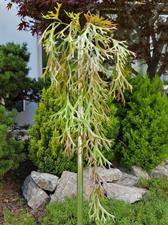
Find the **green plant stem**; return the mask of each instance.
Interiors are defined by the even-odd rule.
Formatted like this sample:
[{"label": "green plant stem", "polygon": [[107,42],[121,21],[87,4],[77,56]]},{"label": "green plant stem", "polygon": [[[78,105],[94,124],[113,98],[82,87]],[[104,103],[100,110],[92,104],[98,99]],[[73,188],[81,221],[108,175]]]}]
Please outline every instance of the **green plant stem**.
[{"label": "green plant stem", "polygon": [[83,157],[82,146],[81,148],[82,140],[80,136],[78,139],[78,168],[77,185],[77,225],[82,225],[83,223]]},{"label": "green plant stem", "polygon": [[[78,153],[77,151],[78,157],[78,167],[77,184],[77,225],[83,225],[83,155],[82,138],[82,130],[78,138]],[[82,106],[78,106],[78,118],[80,119],[82,118],[83,110],[83,104]],[[83,51],[79,50],[78,51],[78,65],[82,57]],[[78,87],[78,93],[80,96],[80,90],[82,89],[82,85],[79,81]],[[81,72],[82,71],[78,70],[78,78],[80,81],[81,76]],[[82,49],[80,45],[82,44],[80,42],[78,45],[79,49]]]}]

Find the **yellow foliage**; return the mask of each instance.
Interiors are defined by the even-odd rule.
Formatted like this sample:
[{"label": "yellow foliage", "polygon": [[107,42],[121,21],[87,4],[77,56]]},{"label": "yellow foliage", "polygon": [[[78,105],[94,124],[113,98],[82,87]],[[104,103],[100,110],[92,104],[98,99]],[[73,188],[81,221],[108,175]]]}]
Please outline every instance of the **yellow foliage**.
[{"label": "yellow foliage", "polygon": [[60,9],[62,5],[63,4],[57,3],[57,7],[54,7],[55,11],[56,12],[52,11],[49,11],[47,15],[44,16],[43,14],[43,18],[47,19],[51,19],[58,20],[59,18],[58,19],[59,15]]},{"label": "yellow foliage", "polygon": [[105,17],[100,17],[90,13],[89,11],[87,14],[84,14],[85,18],[88,23],[91,23],[97,26],[100,26],[106,28],[111,28],[116,29],[116,24],[115,24],[110,20],[103,18]]},{"label": "yellow foliage", "polygon": [[72,32],[72,35],[76,35],[77,32],[81,30],[80,21],[80,17],[81,13],[66,12],[65,10],[65,12],[69,18],[70,18],[72,22],[71,21],[72,25],[72,30],[73,28]]}]

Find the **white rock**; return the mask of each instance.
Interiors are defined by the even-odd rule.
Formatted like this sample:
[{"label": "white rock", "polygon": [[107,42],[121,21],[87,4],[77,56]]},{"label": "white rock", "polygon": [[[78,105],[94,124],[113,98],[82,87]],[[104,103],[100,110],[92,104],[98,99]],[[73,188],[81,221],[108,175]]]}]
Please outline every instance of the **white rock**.
[{"label": "white rock", "polygon": [[133,175],[139,177],[137,178],[143,177],[141,178],[149,179],[150,177],[148,173],[146,171],[141,168],[136,166],[132,166],[131,171]]},{"label": "white rock", "polygon": [[[122,178],[122,173],[119,169],[113,168],[108,169],[100,167],[99,166],[96,170],[97,173],[102,180],[102,181],[112,183],[110,182],[116,181]],[[85,168],[84,171],[84,177],[89,177],[89,168]]]},{"label": "white rock", "polygon": [[110,182],[117,181],[117,180],[121,179],[122,176],[122,172],[118,169],[112,168],[108,169],[99,167],[97,169],[97,173],[103,181]]},{"label": "white rock", "polygon": [[65,197],[72,197],[76,195],[77,189],[77,174],[72,172],[64,171],[58,183],[57,189],[53,195],[51,195],[51,201],[63,201]]},{"label": "white rock", "polygon": [[32,209],[36,209],[43,206],[49,201],[49,197],[46,193],[46,192],[40,189],[36,184],[31,177],[32,176],[28,176],[25,180],[23,185],[22,188],[22,192],[24,197],[27,201],[28,206],[32,208]]},{"label": "white rock", "polygon": [[166,160],[154,169],[151,171],[151,176],[154,177],[168,177],[168,160]]},{"label": "white rock", "polygon": [[11,132],[13,137],[17,139],[18,140],[25,141],[29,139],[28,130],[24,129],[14,129],[16,130],[12,130],[12,132]]},{"label": "white rock", "polygon": [[118,181],[117,181],[114,183],[126,186],[136,186],[138,182],[138,177],[135,176],[127,173],[125,173],[123,171],[122,176]]},{"label": "white rock", "polygon": [[[61,178],[59,180],[58,185],[54,194],[49,197],[51,197],[51,201],[63,201],[66,197],[70,198],[76,196],[77,194],[77,174],[72,172],[66,171],[65,170],[62,174]],[[84,177],[84,198],[87,199],[89,198],[90,192],[90,186],[88,177]]]},{"label": "white rock", "polygon": [[48,173],[42,173],[34,171],[31,172],[31,177],[34,181],[41,189],[52,192],[55,190],[58,183],[58,179],[60,179],[56,176]]},{"label": "white rock", "polygon": [[133,203],[138,201],[141,200],[142,196],[146,193],[146,190],[141,188],[134,187],[130,187],[117,184],[111,183],[105,183],[107,184],[103,184],[104,189],[108,198],[116,199],[117,200],[122,200],[129,203]]}]

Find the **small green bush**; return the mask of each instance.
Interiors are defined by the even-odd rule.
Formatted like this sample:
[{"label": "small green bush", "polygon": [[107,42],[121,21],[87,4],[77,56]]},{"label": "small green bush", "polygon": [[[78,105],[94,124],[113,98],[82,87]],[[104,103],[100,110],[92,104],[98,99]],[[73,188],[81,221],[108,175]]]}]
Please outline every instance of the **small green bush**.
[{"label": "small green bush", "polygon": [[0,106],[0,177],[2,176],[8,171],[12,169],[14,169],[18,167],[20,162],[25,159],[25,155],[23,152],[23,147],[22,143],[12,138],[10,131],[14,123],[14,119],[15,113],[14,111],[7,111],[4,106]]},{"label": "small green bush", "polygon": [[120,107],[121,112],[120,113],[121,126],[118,138],[118,141],[115,148],[117,157],[121,163],[129,167],[133,165],[139,166],[147,170],[150,170],[159,164],[164,159],[168,158],[168,98],[163,93],[163,88],[162,83],[157,76],[152,82],[147,76],[145,78],[139,75],[131,80],[133,86],[133,90],[132,94],[126,94],[126,107]]},{"label": "small green bush", "polygon": [[56,100],[57,96],[56,97],[55,87],[51,86],[47,89],[44,89],[42,95],[38,108],[35,115],[35,120],[33,125],[29,132],[30,136],[29,156],[34,163],[40,171],[53,173],[54,174],[59,175],[65,170],[76,171],[76,157],[69,158],[65,156],[63,146],[59,143],[56,137],[60,130],[59,131],[60,124],[57,124],[53,117],[57,111],[59,107]]},{"label": "small green bush", "polygon": [[109,99],[108,105],[109,103],[110,110],[110,114],[109,118],[110,118],[108,123],[104,125],[106,129],[106,135],[109,140],[111,140],[111,148],[110,150],[104,149],[106,148],[102,149],[103,156],[104,155],[111,163],[115,157],[115,154],[114,147],[117,142],[117,137],[119,132],[120,124],[119,118],[118,115],[118,108],[115,103],[110,100]]}]

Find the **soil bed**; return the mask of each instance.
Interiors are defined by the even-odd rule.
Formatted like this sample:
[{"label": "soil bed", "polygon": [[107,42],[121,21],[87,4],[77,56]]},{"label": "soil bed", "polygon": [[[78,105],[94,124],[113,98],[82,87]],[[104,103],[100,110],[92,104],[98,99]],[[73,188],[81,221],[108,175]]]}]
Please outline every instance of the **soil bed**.
[{"label": "soil bed", "polygon": [[9,209],[11,213],[18,213],[23,210],[28,212],[32,214],[34,216],[36,215],[38,218],[38,213],[33,212],[29,207],[27,207],[26,203],[23,198],[21,194],[21,187],[26,176],[29,175],[32,170],[35,169],[29,161],[24,161],[18,169],[12,172],[9,172],[4,176],[3,180],[0,180],[0,224],[3,224],[3,210],[4,208],[8,208]]}]

